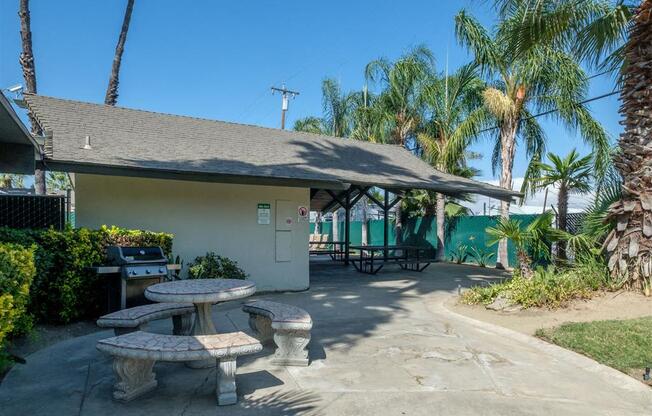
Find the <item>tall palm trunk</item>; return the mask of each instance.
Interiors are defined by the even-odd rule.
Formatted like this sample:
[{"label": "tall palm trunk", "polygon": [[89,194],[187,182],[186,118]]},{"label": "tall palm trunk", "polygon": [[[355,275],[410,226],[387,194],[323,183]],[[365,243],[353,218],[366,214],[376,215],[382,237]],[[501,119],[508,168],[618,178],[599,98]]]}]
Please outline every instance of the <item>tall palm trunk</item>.
[{"label": "tall palm trunk", "polygon": [[635,14],[625,51],[627,65],[623,74],[623,85],[621,91],[622,106],[620,111],[624,118],[624,131],[619,140],[620,152],[614,158],[614,164],[623,177],[622,194],[621,200],[610,206],[608,218],[616,222],[616,229],[611,232],[605,241],[604,246],[609,256],[608,266],[613,277],[626,279],[626,286],[636,289],[642,289],[652,276],[652,149],[652,114],[649,109],[652,108],[652,49],[648,46],[652,44],[652,0],[643,0]]},{"label": "tall palm trunk", "polygon": [[[568,190],[566,184],[562,183],[559,188],[558,201],[558,228],[563,231],[567,231],[568,199],[569,199]],[[557,255],[560,260],[567,260],[566,251],[566,246],[564,241],[560,241],[557,243],[558,251]]]},{"label": "tall palm trunk", "polygon": [[436,193],[436,225],[437,241],[436,256],[436,260],[441,261],[445,261],[445,254],[446,250],[445,245],[445,196],[440,193]]},{"label": "tall palm trunk", "polygon": [[[22,51],[20,57],[20,62],[22,69],[25,82],[25,87],[24,92],[28,93],[37,94],[37,89],[35,63],[32,48],[31,23],[29,5],[29,0],[20,0],[19,11],[18,13],[21,27],[20,31],[22,47]],[[46,194],[46,186],[45,171],[37,167],[35,170],[35,190],[37,194],[42,195]],[[38,136],[42,135],[42,131],[38,123],[32,113],[28,111],[28,116],[31,126],[31,133]]]},{"label": "tall palm trunk", "polygon": [[[507,189],[512,189],[512,172],[515,154],[515,144],[518,121],[516,118],[509,118],[504,121],[500,131],[501,147],[501,163],[502,167],[500,181],[500,186]],[[508,257],[508,252],[507,239],[502,239],[498,245],[498,253],[497,257],[496,268],[505,268],[509,266]],[[501,201],[501,218],[509,218],[510,202],[506,201]]]},{"label": "tall palm trunk", "polygon": [[105,97],[105,104],[115,106],[117,102],[118,95],[119,75],[122,57],[126,40],[133,8],[134,0],[128,0],[121,30],[115,52],[112,67],[112,69]]}]

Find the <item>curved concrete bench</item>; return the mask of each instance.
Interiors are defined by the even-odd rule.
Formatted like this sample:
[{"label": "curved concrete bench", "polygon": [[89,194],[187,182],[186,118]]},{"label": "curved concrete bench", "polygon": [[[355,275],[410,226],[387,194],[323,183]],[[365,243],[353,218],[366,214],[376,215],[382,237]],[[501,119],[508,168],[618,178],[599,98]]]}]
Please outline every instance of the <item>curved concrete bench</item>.
[{"label": "curved concrete bench", "polygon": [[97,321],[97,325],[100,327],[114,328],[114,332],[116,336],[140,330],[144,330],[148,322],[155,320],[172,317],[173,323],[173,333],[176,335],[189,335],[192,323],[191,315],[194,311],[194,305],[189,303],[154,303],[121,310],[100,317]]},{"label": "curved concrete bench", "polygon": [[253,354],[263,349],[259,341],[242,332],[237,332],[211,335],[187,336],[165,335],[138,331],[98,341],[97,349],[114,357],[113,369],[117,379],[114,388],[113,396],[116,400],[129,401],[154,389],[158,383],[152,370],[156,361],[179,362],[212,359],[216,359],[218,364],[217,379],[217,397],[218,405],[236,404],[237,400],[235,380],[236,368],[236,358],[242,355]]},{"label": "curved concrete bench", "polygon": [[272,362],[281,365],[307,366],[309,363],[308,352],[305,348],[310,340],[310,331],[312,327],[312,320],[309,314],[304,310],[294,306],[268,301],[260,300],[243,305],[243,311],[249,313],[249,324],[259,340],[263,343],[267,343],[273,339],[277,347],[274,358]]}]

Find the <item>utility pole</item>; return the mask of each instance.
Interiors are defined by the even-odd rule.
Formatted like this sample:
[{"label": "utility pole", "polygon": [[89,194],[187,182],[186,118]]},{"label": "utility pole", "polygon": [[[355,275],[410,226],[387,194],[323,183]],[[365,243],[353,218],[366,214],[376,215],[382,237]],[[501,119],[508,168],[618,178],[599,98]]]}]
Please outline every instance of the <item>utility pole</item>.
[{"label": "utility pole", "polygon": [[283,84],[281,88],[275,87],[271,87],[272,93],[273,95],[277,92],[281,93],[282,101],[281,124],[281,129],[285,129],[285,116],[288,109],[289,96],[295,98],[300,92],[293,91],[286,89],[285,84]]}]

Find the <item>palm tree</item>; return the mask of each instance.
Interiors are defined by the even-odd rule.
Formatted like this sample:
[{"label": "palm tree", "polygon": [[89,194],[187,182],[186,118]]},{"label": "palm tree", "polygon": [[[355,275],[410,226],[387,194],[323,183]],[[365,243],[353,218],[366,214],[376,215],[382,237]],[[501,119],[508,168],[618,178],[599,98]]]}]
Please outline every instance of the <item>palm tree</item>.
[{"label": "palm tree", "polygon": [[643,0],[635,14],[624,53],[627,63],[622,76],[621,99],[623,103],[620,111],[624,119],[624,132],[620,138],[619,145],[620,151],[614,158],[614,164],[621,175],[623,179],[621,200],[610,207],[608,218],[616,223],[616,227],[608,237],[604,244],[609,256],[608,265],[613,277],[624,279],[627,286],[642,290],[652,276],[652,189],[649,185],[652,181],[652,153],[648,150],[652,145],[650,133],[652,126],[652,115],[649,110],[652,98],[649,93],[652,77],[648,69],[652,66],[652,52],[649,47],[652,40],[652,0]]},{"label": "palm tree", "polygon": [[122,57],[130,23],[131,15],[133,10],[134,0],[128,0],[123,21],[114,56],[111,72],[105,97],[105,104],[115,106],[117,102],[118,95],[119,75]]},{"label": "palm tree", "polygon": [[[602,247],[607,253],[609,270],[614,278],[623,280],[626,287],[641,289],[652,276],[652,193],[648,184],[652,181],[652,173],[648,168],[652,163],[652,154],[647,150],[651,145],[649,130],[652,125],[652,118],[646,109],[650,107],[649,86],[652,82],[648,69],[651,65],[652,53],[647,46],[652,39],[652,0],[625,3],[621,0],[614,3],[598,0],[568,0],[568,7],[563,7],[552,0],[541,0],[545,7],[537,7],[519,23],[522,40],[519,46],[519,53],[526,53],[540,43],[552,41],[566,45],[590,63],[612,70],[619,67],[620,96],[623,104],[620,109],[625,129],[619,140],[619,151],[614,158],[614,164],[622,180],[620,200],[610,205],[605,221],[615,226],[607,236]],[[507,9],[524,0],[499,0],[498,6]]]},{"label": "palm tree", "polygon": [[552,213],[547,211],[525,227],[522,226],[522,222],[519,220],[504,218],[500,218],[496,226],[486,228],[486,232],[489,236],[488,245],[493,246],[505,240],[510,240],[514,244],[519,265],[521,276],[527,279],[533,278],[532,261],[529,253],[532,252],[545,257],[549,256],[548,242],[557,239],[557,234],[552,227]]},{"label": "palm tree", "polygon": [[[423,131],[417,135],[417,139],[423,150],[422,158],[441,172],[462,174],[461,170],[467,170],[471,176],[476,173],[466,167],[467,151],[468,146],[484,126],[479,118],[469,117],[476,109],[482,106],[482,92],[484,88],[484,83],[477,75],[475,65],[467,65],[462,67],[452,76],[437,77],[423,89],[423,99],[430,117],[424,124]],[[445,242],[445,225],[447,198],[442,193],[434,193],[434,198],[424,198],[433,205],[425,209],[426,213],[435,212],[436,218],[437,242],[436,258],[442,262],[445,258],[446,253]]]},{"label": "palm tree", "polygon": [[553,44],[568,50],[592,68],[611,71],[622,68],[624,61],[624,46],[635,6],[633,2],[597,0],[495,0],[494,2],[501,18],[510,15],[512,10],[521,10],[519,19],[513,21],[512,36],[508,40],[510,49],[519,54],[527,53],[539,44]]},{"label": "palm tree", "polygon": [[[405,147],[410,140],[414,140],[423,119],[423,102],[422,98],[423,88],[432,80],[434,59],[430,50],[422,46],[416,48],[393,62],[383,58],[370,62],[365,69],[365,77],[369,81],[381,84],[382,91],[376,100],[376,105],[380,115],[379,118],[386,127],[388,134],[384,141]],[[395,211],[396,219],[395,223],[397,240],[402,239],[402,223],[401,204],[398,204]]]},{"label": "palm tree", "polygon": [[[533,159],[527,171],[521,192],[533,194],[537,190],[544,189],[550,186],[558,188],[558,201],[557,205],[558,227],[561,231],[567,232],[567,217],[569,194],[574,193],[587,193],[591,190],[592,176],[592,155],[580,157],[578,152],[574,149],[564,158],[552,153],[548,153],[549,164]],[[565,246],[560,241],[558,255],[561,260],[566,259]]]},{"label": "palm tree", "polygon": [[298,131],[311,133],[318,134],[325,134],[325,128],[322,123],[322,119],[316,117],[311,116],[296,120],[293,127],[293,130]]},{"label": "palm tree", "polygon": [[[19,14],[21,28],[20,33],[21,36],[22,50],[20,57],[20,62],[22,69],[25,82],[25,87],[24,92],[27,93],[37,94],[37,89],[35,63],[32,47],[31,22],[29,6],[29,0],[20,0],[18,16]],[[46,194],[46,186],[45,171],[37,167],[35,170],[35,190],[37,194],[42,195]],[[28,111],[28,117],[30,121],[32,135],[42,136],[42,130],[36,119],[32,113]]]},{"label": "palm tree", "polygon": [[[323,115],[321,118],[313,117],[308,117],[296,121],[294,125],[294,130],[327,135],[338,137],[347,137],[351,130],[351,119],[353,98],[352,94],[343,93],[339,84],[335,79],[327,78],[322,81],[322,107]],[[339,241],[339,213],[340,209],[333,210],[332,221],[332,235],[333,241]]]},{"label": "palm tree", "polygon": [[[528,156],[537,157],[545,153],[546,137],[535,116],[537,113],[560,122],[571,130],[579,130],[584,140],[592,145],[595,153],[595,167],[598,172],[605,172],[609,155],[609,137],[582,102],[586,97],[588,86],[588,78],[575,58],[562,49],[543,44],[537,45],[525,53],[519,54],[509,48],[509,42],[515,35],[514,28],[526,12],[527,5],[520,5],[509,9],[495,28],[490,32],[463,10],[456,17],[456,33],[460,42],[474,54],[475,60],[491,83],[483,93],[484,109],[478,111],[476,117],[485,118],[481,111],[487,112],[495,119],[498,132],[493,153],[493,166],[501,168],[500,187],[512,188],[512,171],[518,139],[523,142]],[[507,267],[507,241],[503,240],[499,245],[497,267]],[[501,217],[509,218],[510,202],[502,201],[501,206]]]}]

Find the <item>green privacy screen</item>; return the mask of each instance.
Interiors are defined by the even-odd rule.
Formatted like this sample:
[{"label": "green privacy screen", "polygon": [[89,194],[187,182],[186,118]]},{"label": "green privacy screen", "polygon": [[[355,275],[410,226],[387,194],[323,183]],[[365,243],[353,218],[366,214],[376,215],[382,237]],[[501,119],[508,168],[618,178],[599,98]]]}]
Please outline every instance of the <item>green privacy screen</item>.
[{"label": "green privacy screen", "polygon": [[[459,244],[464,244],[470,247],[477,247],[478,249],[496,251],[496,246],[490,248],[486,245],[487,239],[485,229],[496,224],[498,216],[464,216],[451,219],[447,219],[446,230],[446,241],[447,257],[449,257],[448,252],[455,249]],[[430,246],[434,249],[437,245],[436,240],[436,221],[434,217],[409,218],[404,224],[403,239],[404,243],[423,246]],[[368,245],[383,245],[383,220],[369,220],[368,225]],[[362,222],[355,221],[351,223],[351,245],[361,244],[362,238]],[[509,217],[521,221],[524,226],[532,222],[538,216],[534,215],[513,215]],[[321,224],[321,233],[330,235],[328,240],[332,240],[332,223],[325,222]],[[396,240],[394,221],[391,221],[389,228],[389,244],[395,244]],[[516,258],[514,249],[510,241],[508,245],[509,251],[509,264],[516,264]],[[344,222],[339,222],[339,239],[344,240]],[[314,232],[315,223],[310,223],[310,233]],[[495,264],[495,255],[489,264]]]}]

